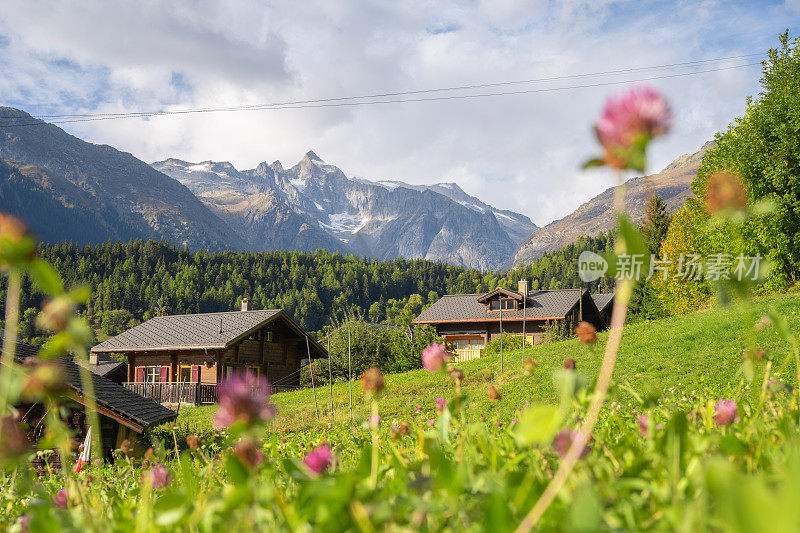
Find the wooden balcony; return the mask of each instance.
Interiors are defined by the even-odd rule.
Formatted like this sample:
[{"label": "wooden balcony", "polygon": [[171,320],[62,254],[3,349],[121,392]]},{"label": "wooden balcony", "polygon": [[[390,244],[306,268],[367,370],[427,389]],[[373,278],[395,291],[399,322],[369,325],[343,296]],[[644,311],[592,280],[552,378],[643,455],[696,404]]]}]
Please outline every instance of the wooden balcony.
[{"label": "wooden balcony", "polygon": [[194,405],[212,404],[217,402],[217,385],[204,383],[172,382],[151,383],[135,382],[126,382],[122,384],[129,390],[162,404],[171,404],[186,403]]},{"label": "wooden balcony", "polygon": [[457,349],[453,351],[454,355],[455,356],[449,361],[454,364],[476,359],[481,357],[482,349],[476,348],[472,348],[468,349]]}]

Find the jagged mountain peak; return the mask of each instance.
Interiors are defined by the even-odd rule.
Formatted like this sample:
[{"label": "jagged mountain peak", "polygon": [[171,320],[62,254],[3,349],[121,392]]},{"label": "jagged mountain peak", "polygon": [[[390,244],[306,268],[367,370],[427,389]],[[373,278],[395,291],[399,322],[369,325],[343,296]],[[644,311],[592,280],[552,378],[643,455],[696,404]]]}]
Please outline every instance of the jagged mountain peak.
[{"label": "jagged mountain peak", "polygon": [[313,150],[309,150],[304,156],[303,158],[304,160],[308,160],[314,162],[325,164],[325,163]]}]

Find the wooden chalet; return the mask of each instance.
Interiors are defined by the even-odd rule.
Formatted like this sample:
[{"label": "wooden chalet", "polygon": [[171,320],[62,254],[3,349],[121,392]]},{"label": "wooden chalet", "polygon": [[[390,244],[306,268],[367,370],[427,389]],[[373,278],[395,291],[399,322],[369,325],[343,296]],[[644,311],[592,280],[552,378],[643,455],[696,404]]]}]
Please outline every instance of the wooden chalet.
[{"label": "wooden chalet", "polygon": [[610,326],[611,313],[612,311],[614,300],[614,293],[600,293],[591,295],[602,319],[606,326]]},{"label": "wooden chalet", "polygon": [[246,298],[240,311],[154,317],[92,348],[91,354],[120,354],[128,357],[126,388],[162,403],[186,403],[201,404],[217,402],[216,386],[232,373],[245,372],[266,376],[275,389],[295,388],[300,384],[301,360],[326,357],[328,352],[281,309],[261,310],[249,310]]},{"label": "wooden chalet", "polygon": [[[123,441],[128,440],[132,445],[137,442],[137,437],[149,428],[176,419],[177,413],[151,400],[137,394],[101,375],[91,373],[96,408],[99,416],[101,441],[103,448],[103,454],[109,457],[112,450],[119,448]],[[88,425],[85,409],[87,401],[78,364],[70,358],[64,357],[57,360],[63,371],[63,377],[67,386],[66,399],[61,405],[66,425],[75,432],[74,443],[75,447],[84,441]],[[30,403],[16,406],[22,421],[28,424],[27,437],[33,444],[44,435],[45,427],[43,420],[46,414],[46,408],[43,404]],[[15,359],[18,364],[24,364],[27,359],[37,355],[38,347],[19,341],[16,350]],[[0,340],[4,336],[0,330]]]},{"label": "wooden chalet", "polygon": [[588,290],[574,289],[528,291],[527,281],[519,281],[518,291],[501,288],[482,294],[445,295],[418,316],[414,323],[434,325],[438,335],[442,336],[459,361],[478,358],[488,341],[499,336],[501,332],[514,335],[522,335],[524,323],[525,342],[531,345],[542,342],[546,325],[564,321],[570,329],[582,320],[590,322],[599,330],[605,329],[607,325]]}]

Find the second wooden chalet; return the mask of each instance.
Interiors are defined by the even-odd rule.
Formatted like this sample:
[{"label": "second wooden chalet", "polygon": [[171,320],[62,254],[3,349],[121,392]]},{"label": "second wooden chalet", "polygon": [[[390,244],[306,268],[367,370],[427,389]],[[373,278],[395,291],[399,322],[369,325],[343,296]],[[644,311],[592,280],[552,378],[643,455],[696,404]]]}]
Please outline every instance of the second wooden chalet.
[{"label": "second wooden chalet", "polygon": [[527,344],[538,344],[545,334],[545,325],[561,322],[570,329],[581,320],[589,321],[599,330],[605,329],[607,325],[588,289],[575,289],[528,291],[526,281],[519,281],[518,291],[498,287],[485,294],[446,295],[422,312],[414,322],[418,324],[429,324],[435,327],[437,335],[444,337],[446,342],[460,360],[472,359],[480,356],[487,342],[503,333],[514,335],[523,335],[523,324]]},{"label": "second wooden chalet", "polygon": [[327,351],[281,309],[261,310],[249,310],[246,298],[240,311],[154,317],[92,348],[91,354],[121,354],[127,357],[128,362],[126,387],[162,403],[214,403],[216,399],[216,385],[235,372],[246,372],[265,376],[276,389],[296,387],[300,382],[301,360],[327,357]]}]

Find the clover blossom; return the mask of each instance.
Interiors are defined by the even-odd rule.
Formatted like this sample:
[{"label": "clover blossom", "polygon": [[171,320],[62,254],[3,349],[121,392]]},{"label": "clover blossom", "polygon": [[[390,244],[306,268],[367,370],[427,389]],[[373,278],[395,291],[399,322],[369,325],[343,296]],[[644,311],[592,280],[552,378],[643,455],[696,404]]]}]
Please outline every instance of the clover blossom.
[{"label": "clover blossom", "polygon": [[426,370],[433,372],[440,370],[448,361],[450,357],[449,353],[445,350],[445,346],[440,343],[433,343],[424,349],[421,355],[421,358],[423,366]]},{"label": "clover blossom", "polygon": [[237,422],[242,422],[248,425],[261,421],[265,421],[274,417],[277,411],[275,405],[270,403],[271,389],[270,385],[266,378],[262,376],[258,377],[250,373],[236,374],[218,386],[219,406],[215,415],[215,426],[220,427],[228,427]]}]

